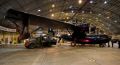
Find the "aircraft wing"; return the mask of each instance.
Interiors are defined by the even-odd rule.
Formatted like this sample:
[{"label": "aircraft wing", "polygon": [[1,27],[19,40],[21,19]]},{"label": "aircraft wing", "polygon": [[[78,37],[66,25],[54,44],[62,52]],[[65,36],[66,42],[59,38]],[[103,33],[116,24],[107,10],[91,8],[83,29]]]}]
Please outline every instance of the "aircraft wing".
[{"label": "aircraft wing", "polygon": [[18,11],[11,9],[10,8],[7,12],[6,18],[10,20],[17,20],[12,23],[23,23],[21,24],[25,25],[23,24],[28,25],[26,24],[31,25],[37,25],[44,28],[51,28],[64,29],[69,28],[70,30],[73,26],[74,28],[74,25],[62,22],[51,19],[50,19],[43,17],[30,14]]},{"label": "aircraft wing", "polygon": [[4,17],[9,20],[13,23],[14,23],[16,27],[15,27],[18,33],[19,31],[20,35],[19,38],[18,36],[19,40],[25,39],[29,37],[30,37],[29,25],[36,25],[42,28],[44,29],[42,30],[48,30],[49,28],[56,29],[62,29],[60,30],[70,29],[74,31],[75,28],[76,30],[76,26],[75,26],[71,24],[66,23],[54,20],[43,17],[30,14],[18,11],[11,9],[10,8],[7,12],[6,16]]}]

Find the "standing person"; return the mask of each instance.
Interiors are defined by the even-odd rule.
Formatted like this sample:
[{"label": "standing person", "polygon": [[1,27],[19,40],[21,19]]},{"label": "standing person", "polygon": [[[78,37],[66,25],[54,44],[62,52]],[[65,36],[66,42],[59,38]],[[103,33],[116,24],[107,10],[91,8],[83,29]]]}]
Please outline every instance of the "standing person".
[{"label": "standing person", "polygon": [[61,42],[62,38],[61,36],[58,37],[57,46],[61,46]]},{"label": "standing person", "polygon": [[120,39],[118,42],[118,48],[120,48]]},{"label": "standing person", "polygon": [[58,42],[59,44],[62,38],[60,37],[59,37]]}]

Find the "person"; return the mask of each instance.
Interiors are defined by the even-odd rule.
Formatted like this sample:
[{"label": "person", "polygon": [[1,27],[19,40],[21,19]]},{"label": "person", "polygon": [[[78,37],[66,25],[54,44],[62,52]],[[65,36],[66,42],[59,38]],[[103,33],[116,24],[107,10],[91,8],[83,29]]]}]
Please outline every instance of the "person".
[{"label": "person", "polygon": [[59,36],[58,42],[59,44],[62,38]]},{"label": "person", "polygon": [[54,36],[55,34],[55,33],[51,27],[49,30],[48,28],[48,33],[50,36]]},{"label": "person", "polygon": [[118,42],[118,48],[120,48],[120,39]]},{"label": "person", "polygon": [[119,42],[119,40],[117,39],[112,39],[111,42],[113,48],[114,44],[115,43]]}]

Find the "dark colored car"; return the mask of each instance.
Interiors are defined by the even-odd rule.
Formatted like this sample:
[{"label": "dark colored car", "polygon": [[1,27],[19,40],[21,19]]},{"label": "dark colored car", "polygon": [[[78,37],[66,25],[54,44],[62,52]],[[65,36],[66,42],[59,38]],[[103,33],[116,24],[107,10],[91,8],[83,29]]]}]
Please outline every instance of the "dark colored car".
[{"label": "dark colored car", "polygon": [[45,36],[41,36],[41,37],[34,38],[30,38],[25,40],[25,47],[30,49],[33,48],[38,48],[47,47],[51,47],[51,46],[56,44],[57,40],[53,38]]}]

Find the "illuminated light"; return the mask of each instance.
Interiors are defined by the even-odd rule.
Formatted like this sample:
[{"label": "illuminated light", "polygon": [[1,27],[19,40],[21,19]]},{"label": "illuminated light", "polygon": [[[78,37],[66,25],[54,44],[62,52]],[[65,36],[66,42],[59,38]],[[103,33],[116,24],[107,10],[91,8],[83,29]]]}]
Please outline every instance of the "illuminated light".
[{"label": "illuminated light", "polygon": [[90,2],[92,5],[93,1],[91,0]]},{"label": "illuminated light", "polygon": [[67,34],[70,36],[72,34]]},{"label": "illuminated light", "polygon": [[66,18],[69,19],[69,17]]},{"label": "illuminated light", "polygon": [[91,20],[93,19],[88,19]]},{"label": "illuminated light", "polygon": [[68,13],[64,14],[67,15],[68,15]]},{"label": "illuminated light", "polygon": [[52,12],[52,8],[51,10],[48,11]]},{"label": "illuminated light", "polygon": [[110,17],[107,17],[108,20]]},{"label": "illuminated light", "polygon": [[73,9],[71,12],[74,13]]},{"label": "illuminated light", "polygon": [[104,1],[104,4],[107,4],[107,1]]},{"label": "illuminated light", "polygon": [[113,21],[116,23],[117,23],[117,21]]},{"label": "illuminated light", "polygon": [[56,7],[55,6],[55,4],[52,4],[52,8]]},{"label": "illuminated light", "polygon": [[82,19],[84,19],[83,17]]},{"label": "illuminated light", "polygon": [[42,11],[40,10],[39,8],[38,12]]},{"label": "illuminated light", "polygon": [[72,6],[72,5],[68,7],[70,8],[74,7]]},{"label": "illuminated light", "polygon": [[52,14],[50,15],[53,17],[56,15]]},{"label": "illuminated light", "polygon": [[105,32],[104,34],[106,34]]},{"label": "illuminated light", "polygon": [[81,4],[82,4],[82,0],[79,0],[78,3]]},{"label": "illuminated light", "polygon": [[101,16],[101,14],[97,14],[100,16]]},{"label": "illuminated light", "polygon": [[85,13],[85,11],[82,11],[82,13]]},{"label": "illuminated light", "polygon": [[90,14],[92,14],[92,11],[90,11]]}]

